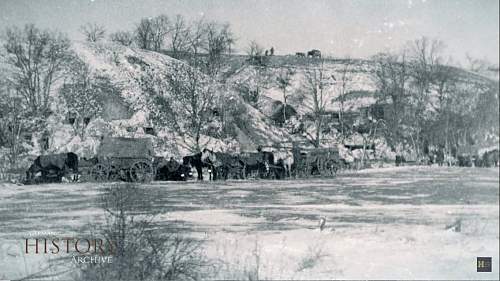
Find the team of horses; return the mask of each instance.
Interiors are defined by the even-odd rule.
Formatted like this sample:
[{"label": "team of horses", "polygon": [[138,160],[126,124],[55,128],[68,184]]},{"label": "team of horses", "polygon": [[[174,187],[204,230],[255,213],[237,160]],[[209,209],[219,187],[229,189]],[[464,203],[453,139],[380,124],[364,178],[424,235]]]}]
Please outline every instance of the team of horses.
[{"label": "team of horses", "polygon": [[274,159],[274,153],[265,151],[252,152],[235,155],[223,152],[218,152],[208,149],[202,151],[193,155],[183,157],[183,165],[188,165],[196,170],[198,180],[203,180],[203,168],[207,168],[209,180],[227,179],[231,178],[244,179],[250,176],[255,176],[261,178],[283,178],[285,174],[285,167],[276,165]]}]

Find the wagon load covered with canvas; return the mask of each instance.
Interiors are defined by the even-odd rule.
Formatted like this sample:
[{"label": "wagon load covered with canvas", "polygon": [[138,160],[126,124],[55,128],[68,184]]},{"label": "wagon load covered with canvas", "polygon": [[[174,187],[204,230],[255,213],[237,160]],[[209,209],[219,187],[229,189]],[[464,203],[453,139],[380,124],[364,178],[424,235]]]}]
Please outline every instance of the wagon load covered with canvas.
[{"label": "wagon load covered with canvas", "polygon": [[116,137],[112,138],[104,138],[98,149],[96,157],[90,160],[82,161],[82,164],[86,163],[85,167],[81,166],[82,174],[92,181],[116,181],[121,180],[135,182],[148,182],[154,179],[155,172],[153,164],[154,158],[154,152],[151,139],[145,138],[131,138]]}]

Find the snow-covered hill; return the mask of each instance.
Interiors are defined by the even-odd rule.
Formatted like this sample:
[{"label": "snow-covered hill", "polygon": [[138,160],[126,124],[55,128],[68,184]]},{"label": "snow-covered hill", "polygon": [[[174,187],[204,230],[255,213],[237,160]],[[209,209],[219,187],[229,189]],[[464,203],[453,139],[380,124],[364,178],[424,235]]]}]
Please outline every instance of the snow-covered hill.
[{"label": "snow-covered hill", "polygon": [[[191,153],[194,146],[192,139],[167,128],[155,128],[156,136],[147,135],[144,128],[151,127],[150,110],[148,96],[144,94],[139,82],[144,75],[161,75],[175,71],[177,65],[185,63],[160,53],[127,47],[109,43],[98,43],[78,42],[73,44],[73,50],[79,58],[88,64],[94,74],[107,77],[120,91],[119,96],[111,100],[111,107],[121,105],[129,114],[118,114],[92,120],[87,129],[87,137],[83,140],[72,135],[71,126],[64,123],[65,116],[64,103],[55,90],[55,99],[59,101],[54,104],[54,112],[59,112],[59,115],[52,118],[48,129],[53,137],[51,144],[51,151],[75,151],[87,155],[94,153],[99,143],[99,138],[104,135],[134,137],[148,137],[153,139],[157,149],[156,153],[160,155],[173,155],[177,157]],[[236,126],[237,136],[236,140],[226,139],[219,139],[202,134],[201,144],[215,150],[254,150],[259,145],[268,145],[274,142],[291,140],[292,138],[285,130],[275,127],[271,121],[257,109],[245,103],[240,96],[233,93],[217,92],[215,98],[230,96],[237,100],[233,102],[243,104],[246,109],[247,118],[245,124]],[[218,126],[217,122],[211,125]]]},{"label": "snow-covered hill", "polygon": [[[316,69],[321,68],[324,82],[325,103],[327,111],[338,111],[340,104],[338,98],[341,91],[346,92],[345,105],[346,111],[356,111],[376,102],[375,93],[376,87],[372,74],[376,67],[372,61],[351,59],[347,60],[325,59],[319,66],[319,60],[290,57],[272,57],[265,68],[246,63],[245,59],[236,55],[226,72],[226,87],[219,87],[215,99],[232,98],[231,104],[243,104],[244,114],[244,122],[235,122],[233,139],[202,135],[200,143],[205,147],[217,150],[240,151],[255,150],[258,145],[271,145],[275,143],[296,140],[305,140],[302,134],[292,134],[271,118],[276,111],[276,105],[283,103],[283,91],[276,79],[286,71],[289,71],[290,84],[286,87],[287,104],[293,107],[299,115],[305,115],[312,111],[313,103],[308,87],[308,80]],[[59,117],[53,117],[48,126],[53,138],[51,151],[76,151],[85,154],[92,154],[103,135],[153,138],[158,154],[180,156],[191,153],[194,146],[193,139],[167,128],[155,128],[155,136],[148,134],[145,128],[152,127],[148,95],[144,94],[139,82],[144,75],[160,75],[174,72],[178,65],[186,63],[160,53],[126,47],[110,43],[97,43],[77,42],[72,45],[74,51],[80,59],[87,63],[95,74],[109,78],[119,91],[118,96],[106,101],[113,106],[122,106],[129,114],[113,116],[110,112],[105,118],[93,119],[87,129],[88,138],[82,140],[72,134],[70,125],[64,123],[64,102],[54,103],[54,111],[59,113]],[[479,84],[497,83],[499,82],[454,68],[455,75],[465,81],[472,81]],[[244,91],[252,93],[258,92],[259,96],[253,103],[244,96]],[[220,127],[220,123],[215,122],[209,126]]]}]

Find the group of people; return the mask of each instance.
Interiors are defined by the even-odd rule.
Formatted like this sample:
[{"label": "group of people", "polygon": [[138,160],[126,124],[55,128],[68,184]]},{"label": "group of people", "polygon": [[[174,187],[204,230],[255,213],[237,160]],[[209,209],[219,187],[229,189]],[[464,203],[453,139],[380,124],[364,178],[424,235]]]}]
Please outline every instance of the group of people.
[{"label": "group of people", "polygon": [[268,50],[265,50],[265,56],[273,56],[274,54],[274,47],[272,47]]}]

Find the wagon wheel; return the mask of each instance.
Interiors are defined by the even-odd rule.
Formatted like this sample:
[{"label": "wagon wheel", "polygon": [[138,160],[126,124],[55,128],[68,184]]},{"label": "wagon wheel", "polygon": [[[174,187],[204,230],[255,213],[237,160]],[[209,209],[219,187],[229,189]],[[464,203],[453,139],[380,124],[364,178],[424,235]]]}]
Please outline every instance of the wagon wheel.
[{"label": "wagon wheel", "polygon": [[335,177],[338,169],[338,167],[337,163],[335,160],[331,159],[325,161],[323,169],[325,175]]},{"label": "wagon wheel", "polygon": [[145,162],[141,161],[133,164],[130,169],[130,176],[133,182],[148,182],[152,180],[154,173],[151,165]]},{"label": "wagon wheel", "polygon": [[95,165],[94,165],[91,170],[90,173],[90,180],[99,182],[106,181],[108,180],[109,170],[107,166],[103,164],[99,163]]},{"label": "wagon wheel", "polygon": [[331,159],[326,158],[322,158],[319,162],[319,171],[321,175],[321,176],[326,177],[334,176],[335,174],[334,170],[333,170],[335,162]]}]

